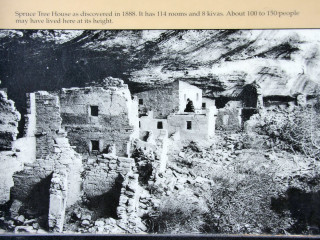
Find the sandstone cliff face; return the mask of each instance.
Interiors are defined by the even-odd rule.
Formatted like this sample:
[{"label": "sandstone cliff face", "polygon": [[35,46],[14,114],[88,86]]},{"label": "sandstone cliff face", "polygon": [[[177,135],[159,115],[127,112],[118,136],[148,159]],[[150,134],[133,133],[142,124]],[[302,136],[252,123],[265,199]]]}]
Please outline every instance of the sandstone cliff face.
[{"label": "sandstone cliff face", "polygon": [[320,78],[320,30],[195,30],[127,31],[97,31],[27,30],[17,31],[1,30],[0,35],[0,65],[5,67],[0,68],[0,77],[3,81],[3,85],[7,87],[13,100],[17,102],[18,110],[22,109],[25,93],[40,90],[52,90],[64,87],[81,87],[95,79],[102,80],[109,76],[124,79],[133,93],[142,89],[153,88],[159,84],[171,82],[177,79],[182,79],[203,89],[204,96],[211,97],[220,95],[228,96],[241,89],[243,85],[254,82],[258,83],[262,87],[264,95],[294,95],[298,93],[305,93],[312,94]]}]

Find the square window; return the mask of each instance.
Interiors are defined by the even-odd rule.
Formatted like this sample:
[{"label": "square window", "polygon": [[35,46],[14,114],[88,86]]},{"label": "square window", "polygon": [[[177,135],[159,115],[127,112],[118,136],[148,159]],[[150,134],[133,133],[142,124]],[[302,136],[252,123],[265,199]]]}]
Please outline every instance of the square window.
[{"label": "square window", "polygon": [[139,99],[139,105],[143,105],[143,99]]},{"label": "square window", "polygon": [[93,151],[99,151],[100,150],[99,147],[99,141],[97,140],[91,140],[92,150]]},{"label": "square window", "polygon": [[202,104],[202,108],[206,108],[206,103],[204,101]]},{"label": "square window", "polygon": [[192,121],[187,121],[187,129],[190,130],[192,129]]},{"label": "square window", "polygon": [[160,122],[157,122],[157,129],[163,129],[163,125],[162,121],[158,121]]},{"label": "square window", "polygon": [[91,116],[98,116],[98,112],[99,112],[98,106],[90,106],[90,112]]}]

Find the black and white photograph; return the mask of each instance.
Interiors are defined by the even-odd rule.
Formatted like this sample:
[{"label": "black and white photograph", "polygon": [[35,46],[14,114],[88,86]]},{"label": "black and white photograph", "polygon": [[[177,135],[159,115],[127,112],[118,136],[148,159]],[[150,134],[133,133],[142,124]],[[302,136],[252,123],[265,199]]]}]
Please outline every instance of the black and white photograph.
[{"label": "black and white photograph", "polygon": [[320,235],[320,29],[230,30],[0,30],[0,234],[181,234],[216,234],[285,235]]}]

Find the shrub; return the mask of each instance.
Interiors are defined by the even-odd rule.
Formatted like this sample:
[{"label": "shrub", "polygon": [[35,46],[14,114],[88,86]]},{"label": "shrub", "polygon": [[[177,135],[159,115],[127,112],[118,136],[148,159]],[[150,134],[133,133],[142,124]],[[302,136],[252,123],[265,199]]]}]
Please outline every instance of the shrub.
[{"label": "shrub", "polygon": [[161,204],[157,210],[143,217],[144,220],[147,224],[149,232],[156,233],[202,233],[202,225],[204,224],[202,216],[204,215],[205,211],[204,206],[202,206],[196,202],[192,201],[183,197],[174,197],[163,197],[161,200]]},{"label": "shrub", "polygon": [[317,110],[313,107],[296,107],[290,111],[289,109],[285,110],[276,109],[272,110],[265,110],[260,112],[259,121],[257,126],[263,133],[268,135],[275,140],[280,140],[287,144],[287,147],[293,151],[298,151],[304,154],[305,156],[317,159],[319,160],[320,156],[320,115]]},{"label": "shrub", "polygon": [[257,234],[266,233],[285,233],[285,231],[291,227],[292,221],[287,211],[280,215],[278,214],[271,209],[271,201],[272,197],[277,196],[276,185],[273,181],[272,177],[266,174],[248,173],[250,174],[245,174],[245,177],[236,181],[225,180],[220,182],[219,186],[214,186],[207,196],[207,200],[208,210],[204,217],[205,223],[202,230],[206,233],[213,233],[234,234],[253,233]]}]

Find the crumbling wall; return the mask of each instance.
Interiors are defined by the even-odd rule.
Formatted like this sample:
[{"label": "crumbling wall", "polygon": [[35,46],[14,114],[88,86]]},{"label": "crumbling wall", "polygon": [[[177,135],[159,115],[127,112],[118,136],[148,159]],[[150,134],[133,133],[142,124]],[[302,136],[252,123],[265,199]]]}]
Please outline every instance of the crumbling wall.
[{"label": "crumbling wall", "polygon": [[82,194],[82,179],[81,175],[83,170],[82,156],[74,151],[72,145],[71,147],[68,140],[65,136],[55,138],[55,148],[52,154],[53,159],[54,157],[55,167],[55,171],[62,169],[67,172],[68,180],[68,187],[69,191],[68,192],[67,207],[72,205],[79,200]]},{"label": "crumbling wall", "polygon": [[55,163],[54,171],[52,176],[49,193],[49,206],[48,221],[49,231],[60,232],[64,229],[63,228],[65,213],[66,208],[72,205],[81,199],[82,191],[82,180],[81,176],[82,170],[82,160],[79,154],[76,153],[70,146],[67,138],[62,137],[55,139],[56,144],[55,153],[52,157]]},{"label": "crumbling wall", "polygon": [[12,142],[15,140],[18,133],[18,123],[20,119],[20,114],[16,109],[13,101],[8,99],[7,94],[5,91],[0,91],[0,151],[3,150],[11,150],[12,146]]},{"label": "crumbling wall", "polygon": [[[28,107],[28,113],[26,117],[25,136],[16,140],[12,142],[12,151],[4,151],[0,152],[0,158],[2,167],[0,169],[0,182],[4,183],[0,185],[0,190],[0,202],[4,203],[10,199],[10,189],[14,184],[13,177],[12,179],[14,173],[23,170],[24,163],[33,163],[36,159],[36,141],[34,136],[36,127],[35,124],[35,118],[36,114],[35,107],[35,101],[34,94],[28,97],[27,103]],[[2,114],[6,114],[3,111]]]},{"label": "crumbling wall", "polygon": [[12,189],[11,194],[13,198],[19,200],[25,204],[28,209],[36,207],[35,209],[35,215],[44,214],[48,211],[49,205],[49,191],[51,182],[52,174],[61,169],[65,169],[68,173],[68,188],[70,189],[68,197],[67,206],[71,205],[80,199],[81,193],[81,182],[82,160],[80,155],[75,152],[68,142],[68,139],[63,136],[55,138],[54,150],[44,159],[37,159],[34,163],[25,163],[23,170],[14,174],[14,186]]},{"label": "crumbling wall", "polygon": [[[80,155],[76,153],[70,145],[66,137],[66,133],[61,129],[61,123],[59,102],[57,97],[46,92],[35,92],[36,127],[36,152],[37,158],[34,162],[25,163],[22,171],[15,173],[13,177],[14,181],[14,185],[11,192],[12,199],[18,200],[22,202],[27,215],[30,217],[48,215],[50,200],[56,201],[56,198],[50,192],[54,192],[52,185],[57,177],[52,178],[53,175],[57,176],[57,173],[62,170],[68,172],[67,186],[69,193],[64,199],[67,207],[73,204],[81,197],[81,183],[82,159]],[[50,220],[52,230],[62,229],[61,228],[52,227],[54,221],[59,222],[58,216],[63,216],[65,208],[61,208],[58,212],[57,208],[50,208],[51,214]],[[57,216],[56,220],[51,216]],[[56,205],[52,202],[51,206]],[[52,211],[57,213],[53,215]],[[51,185],[51,190],[49,191]]]},{"label": "crumbling wall", "polygon": [[10,190],[14,185],[13,177],[14,173],[23,170],[23,168],[25,163],[30,163],[34,162],[36,158],[35,147],[35,137],[24,137],[20,138],[13,142],[12,147],[12,151],[0,151],[0,161],[1,165],[0,172],[0,204],[4,204],[6,202],[10,200]]},{"label": "crumbling wall", "polygon": [[122,157],[118,157],[112,154],[104,154],[96,156],[90,156],[85,165],[84,177],[83,182],[83,190],[85,195],[88,200],[89,207],[95,211],[97,216],[102,217],[108,217],[117,218],[117,214],[116,210],[119,202],[120,193],[123,181],[128,172],[132,171],[135,167],[134,159]]},{"label": "crumbling wall", "polygon": [[171,113],[179,111],[179,82],[174,82],[173,84],[169,84],[159,88],[152,90],[144,92],[138,93],[136,95],[138,99],[139,105],[139,115],[145,115],[149,111],[153,111],[154,115],[154,118],[165,118]]},{"label": "crumbling wall", "polygon": [[[149,133],[148,137],[146,141],[138,140],[134,141],[135,155],[134,155],[140,176],[140,178],[145,178],[143,177],[149,174],[145,171],[152,171],[148,179],[148,181],[152,180],[155,176],[157,174],[165,171],[168,158],[167,154],[168,152],[168,146],[169,142],[167,130],[163,130],[161,134],[156,138]],[[151,166],[152,170],[146,167],[147,164]]]},{"label": "crumbling wall", "polygon": [[217,130],[222,130],[233,131],[240,130],[242,121],[241,116],[242,103],[239,101],[229,101],[224,108],[218,109],[216,120],[216,126],[215,126]]},{"label": "crumbling wall", "polygon": [[50,189],[49,192],[50,192],[48,222],[49,230],[51,231],[58,232],[62,232],[65,216],[65,212],[67,203],[68,185],[68,178],[67,171],[60,170],[54,172],[51,181]]},{"label": "crumbling wall", "polygon": [[139,201],[141,194],[143,190],[141,186],[139,186],[138,179],[138,174],[131,171],[125,176],[125,178],[121,189],[121,193],[119,201],[119,205],[117,208],[117,214],[119,219],[117,224],[124,229],[129,233],[137,233],[146,231],[146,226],[142,222],[141,218],[138,215],[139,210],[140,206],[140,201]]},{"label": "crumbling wall", "polygon": [[[14,173],[23,169],[23,163],[27,162],[31,162],[35,161],[35,138],[29,137],[25,137],[15,140],[17,134],[18,120],[20,119],[20,115],[17,111],[14,106],[14,102],[7,99],[6,93],[0,91],[0,117],[1,121],[0,126],[0,143],[2,150],[4,147],[8,151],[0,151],[0,161],[1,165],[0,172],[0,204],[4,204],[6,202],[10,200],[10,189],[14,184],[13,177],[12,179]],[[9,135],[9,138],[4,137]]]},{"label": "crumbling wall", "polygon": [[119,175],[124,176],[135,166],[134,159],[130,158],[120,157],[110,154],[101,154],[103,155],[93,156],[88,159],[87,162],[84,173],[83,188],[86,196],[90,198],[98,196],[110,191],[114,185],[115,181]]},{"label": "crumbling wall", "polygon": [[[109,146],[115,145],[117,155],[122,156],[130,155],[128,147],[131,138],[138,137],[138,116],[134,109],[137,110],[137,104],[131,98],[127,85],[121,84],[116,87],[103,86],[105,87],[95,87],[77,88],[63,89],[60,94],[62,125],[68,133],[68,137],[72,145],[76,146],[77,153],[88,153],[96,150],[99,152],[105,152]],[[94,143],[98,142],[98,149],[95,148]]]}]

